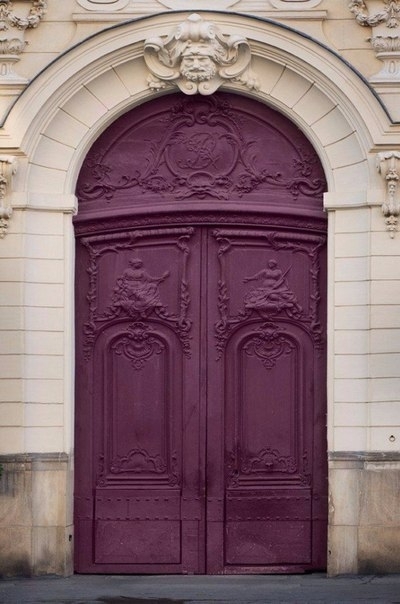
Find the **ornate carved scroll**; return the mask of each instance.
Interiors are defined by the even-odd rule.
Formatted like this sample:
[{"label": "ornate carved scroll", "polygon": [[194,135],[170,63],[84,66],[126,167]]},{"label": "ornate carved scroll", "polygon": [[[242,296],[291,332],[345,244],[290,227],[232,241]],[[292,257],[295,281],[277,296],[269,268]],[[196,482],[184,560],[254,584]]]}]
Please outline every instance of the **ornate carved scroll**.
[{"label": "ornate carved scroll", "polygon": [[16,158],[12,156],[0,155],[0,238],[4,238],[8,229],[8,222],[12,214],[12,209],[11,205],[8,201],[12,180],[12,176],[16,173],[17,167]]},{"label": "ornate carved scroll", "polygon": [[325,182],[316,176],[315,168],[316,158],[300,148],[298,157],[287,158],[287,170],[280,172],[272,171],[269,165],[261,165],[263,142],[249,137],[229,103],[216,97],[208,97],[198,104],[193,104],[190,99],[184,99],[175,105],[166,117],[163,136],[147,150],[148,167],[140,173],[121,174],[109,167],[100,156],[91,156],[87,162],[91,169],[91,182],[83,184],[78,193],[80,200],[91,200],[101,198],[111,201],[117,192],[133,189],[142,193],[178,199],[218,199],[225,200],[240,199],[255,191],[268,189],[289,191],[293,199],[297,199],[300,194],[311,197],[320,196],[325,187]]},{"label": "ornate carved scroll", "polygon": [[379,73],[370,78],[372,83],[396,82],[400,82],[400,39],[398,31],[400,23],[400,0],[380,0],[381,9],[374,13],[369,12],[367,4],[364,0],[352,0],[349,4],[350,11],[354,14],[358,24],[365,27],[377,28],[377,35],[373,36],[369,39],[376,54],[377,58],[383,62],[383,67]]},{"label": "ornate carved scroll", "polygon": [[[277,448],[265,447],[254,454],[246,454],[239,449],[227,453],[226,456],[227,461],[226,468],[227,483],[229,488],[237,488],[245,484],[246,480],[255,477],[260,481],[260,478],[268,480],[272,478],[277,474],[297,475],[294,479],[304,483],[309,479],[309,475],[304,473],[308,470],[304,465],[299,474],[298,464],[293,456],[284,456]],[[306,453],[303,458],[307,457]]]},{"label": "ornate carved scroll", "polygon": [[265,368],[270,369],[275,366],[278,359],[285,355],[289,355],[295,348],[292,342],[283,335],[274,323],[265,323],[244,346],[243,349],[248,356],[253,356],[258,357]]},{"label": "ornate carved scroll", "polygon": [[24,50],[27,44],[24,39],[24,33],[26,29],[36,28],[46,13],[47,7],[47,0],[30,0],[31,7],[27,15],[24,17],[17,16],[13,11],[13,3],[9,0],[0,0],[0,61],[1,65],[0,74],[0,84],[19,84],[28,82],[14,72],[14,64],[19,60],[19,56]]},{"label": "ornate carved scroll", "polygon": [[115,353],[119,355],[123,355],[130,360],[132,367],[137,370],[141,370],[152,356],[160,354],[165,348],[164,344],[152,335],[148,326],[141,322],[132,323],[128,328],[128,334],[116,342],[113,346]]},{"label": "ornate carved scroll", "polygon": [[385,199],[382,205],[382,211],[385,218],[386,227],[389,233],[391,238],[394,238],[395,234],[398,229],[398,219],[400,212],[399,190],[400,170],[400,152],[392,151],[382,152],[377,154],[377,169],[386,183],[386,190]]},{"label": "ornate carved scroll", "polygon": [[160,455],[150,455],[145,449],[135,448],[130,451],[127,455],[122,457],[118,456],[111,463],[110,471],[113,473],[129,472],[138,473],[154,473],[161,474],[165,472],[167,468],[167,465]]},{"label": "ornate carved scroll", "polygon": [[[137,369],[142,368],[147,357],[160,349],[161,343],[154,341],[144,321],[152,316],[158,317],[175,331],[181,342],[183,353],[190,357],[190,332],[192,321],[188,315],[190,300],[187,278],[187,262],[190,251],[187,242],[194,232],[192,227],[185,228],[176,228],[137,230],[132,233],[124,233],[113,236],[113,240],[108,243],[102,236],[84,238],[83,242],[89,253],[89,263],[87,271],[89,275],[89,288],[87,296],[89,308],[89,317],[84,327],[84,347],[85,357],[87,361],[91,356],[95,340],[103,327],[112,320],[125,317],[133,320],[123,341],[117,345],[116,352],[125,354],[130,357],[133,365]],[[169,271],[160,276],[150,275],[146,270],[142,261],[138,256],[137,245],[144,237],[167,235],[174,237],[174,243],[181,253],[179,304],[179,313],[174,313],[169,311],[162,301],[159,284],[169,277]],[[118,277],[108,306],[102,314],[98,310],[98,295],[99,261],[106,252],[117,253],[123,250],[132,251],[133,255],[126,270]]]},{"label": "ornate carved scroll", "polygon": [[235,81],[241,83],[250,89],[258,88],[257,79],[250,69],[251,55],[250,46],[244,37],[237,35],[224,36],[216,25],[203,19],[199,14],[192,14],[183,22],[176,27],[171,34],[162,38],[158,37],[146,39],[144,47],[144,58],[150,73],[148,80],[149,87],[155,90],[160,90],[170,84],[177,86],[182,92],[189,95],[199,93],[205,95],[213,94],[225,81]]}]

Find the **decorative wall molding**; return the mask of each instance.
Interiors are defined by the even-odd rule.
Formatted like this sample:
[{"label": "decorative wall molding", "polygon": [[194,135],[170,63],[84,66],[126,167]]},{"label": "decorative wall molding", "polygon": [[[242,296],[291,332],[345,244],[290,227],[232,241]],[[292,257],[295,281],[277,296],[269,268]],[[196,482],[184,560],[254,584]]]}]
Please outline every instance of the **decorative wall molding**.
[{"label": "decorative wall molding", "polygon": [[388,151],[386,152],[381,152],[377,154],[377,169],[386,182],[386,192],[385,199],[382,205],[382,211],[385,217],[385,221],[391,238],[394,238],[395,233],[398,229],[398,219],[400,212],[399,190],[400,170],[400,152],[394,151]]},{"label": "decorative wall molding", "polygon": [[82,7],[88,10],[95,11],[100,11],[121,10],[130,4],[130,0],[77,0],[77,3]]},{"label": "decorative wall molding", "polygon": [[7,232],[8,226],[8,221],[12,214],[12,209],[11,205],[8,201],[11,187],[12,177],[16,172],[17,168],[16,157],[5,155],[0,155],[0,238],[4,238]]},{"label": "decorative wall molding", "polygon": [[192,14],[184,21],[177,25],[169,36],[149,38],[144,43],[144,58],[149,71],[148,84],[151,89],[158,90],[165,88],[169,84],[175,85],[183,92],[188,95],[199,93],[205,95],[213,94],[225,81],[233,81],[240,82],[249,89],[258,89],[258,80],[250,68],[251,54],[250,46],[244,37],[237,35],[225,36],[214,23],[204,20],[199,14]]},{"label": "decorative wall molding", "polygon": [[23,84],[28,83],[26,79],[19,76],[14,71],[14,64],[19,61],[20,56],[28,44],[24,39],[24,34],[26,29],[36,28],[46,13],[47,9],[47,0],[30,0],[31,7],[27,15],[24,17],[17,16],[13,11],[13,5],[11,0],[0,0],[0,84]]},{"label": "decorative wall molding", "polygon": [[379,0],[382,9],[374,13],[370,13],[367,4],[366,0],[351,0],[349,4],[349,9],[355,16],[356,22],[362,26],[367,27],[378,28],[378,32],[376,36],[368,38],[376,54],[376,57],[383,62],[383,66],[380,72],[371,77],[370,81],[375,84],[400,82],[400,35],[399,31],[400,23],[400,0]]}]

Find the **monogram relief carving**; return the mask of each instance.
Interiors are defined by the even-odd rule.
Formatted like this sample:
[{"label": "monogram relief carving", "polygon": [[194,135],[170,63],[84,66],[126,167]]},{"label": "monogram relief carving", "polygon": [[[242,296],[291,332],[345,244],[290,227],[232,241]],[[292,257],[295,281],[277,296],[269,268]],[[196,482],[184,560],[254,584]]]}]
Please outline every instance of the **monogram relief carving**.
[{"label": "monogram relief carving", "polygon": [[[124,344],[117,348],[117,353],[125,353],[137,369],[147,359],[146,355],[150,350],[149,345],[155,353],[160,345],[155,343],[146,328],[144,321],[153,315],[157,317],[174,330],[180,339],[183,353],[190,358],[190,333],[192,321],[188,316],[190,297],[187,279],[187,264],[190,251],[187,243],[194,231],[192,227],[181,228],[138,230],[132,233],[115,235],[112,242],[106,244],[102,236],[85,238],[81,241],[87,249],[90,257],[87,271],[90,277],[87,298],[89,309],[89,318],[84,327],[84,355],[86,360],[90,360],[95,340],[102,328],[114,318],[128,317],[134,320],[125,336]],[[178,313],[169,312],[167,308],[162,302],[159,284],[169,277],[169,271],[160,276],[152,276],[146,271],[143,261],[138,257],[136,249],[137,243],[143,238],[162,235],[176,237],[172,243],[180,250],[181,254]],[[117,279],[109,305],[102,314],[98,310],[98,296],[99,262],[105,253],[118,253],[122,250],[135,252],[134,257],[129,261],[129,265]]]},{"label": "monogram relief carving", "polygon": [[130,360],[132,367],[137,370],[142,370],[146,362],[154,355],[159,355],[166,347],[150,333],[149,328],[142,322],[136,322],[128,326],[128,334],[113,345],[113,349],[117,355],[123,355]]},{"label": "monogram relief carving", "polygon": [[265,323],[245,345],[243,349],[248,356],[255,356],[260,359],[265,368],[269,369],[273,368],[280,357],[291,354],[295,347],[282,333],[273,323]]},{"label": "monogram relief carving", "polygon": [[228,102],[217,97],[206,97],[197,105],[185,99],[175,105],[162,123],[164,133],[158,141],[147,148],[148,166],[144,171],[127,174],[116,174],[116,169],[107,166],[105,159],[98,155],[88,156],[87,164],[91,171],[91,178],[79,187],[78,194],[81,201],[103,198],[109,203],[117,192],[133,189],[145,194],[178,200],[194,198],[199,199],[209,198],[226,200],[239,199],[257,190],[288,190],[294,200],[301,194],[310,197],[319,197],[325,188],[324,180],[317,177],[315,171],[317,158],[300,147],[298,157],[287,158],[287,173],[276,172],[259,164],[262,159],[263,140],[250,138],[246,129]]},{"label": "monogram relief carving", "polygon": [[149,87],[155,90],[160,90],[170,84],[177,86],[183,93],[191,95],[198,93],[205,95],[209,95],[213,93],[226,81],[232,80],[244,84],[248,89],[258,88],[257,79],[250,69],[251,53],[250,46],[244,37],[238,35],[224,36],[216,25],[203,19],[199,14],[192,14],[183,22],[179,24],[169,36],[146,39],[144,47],[144,59],[150,72],[148,80]]}]

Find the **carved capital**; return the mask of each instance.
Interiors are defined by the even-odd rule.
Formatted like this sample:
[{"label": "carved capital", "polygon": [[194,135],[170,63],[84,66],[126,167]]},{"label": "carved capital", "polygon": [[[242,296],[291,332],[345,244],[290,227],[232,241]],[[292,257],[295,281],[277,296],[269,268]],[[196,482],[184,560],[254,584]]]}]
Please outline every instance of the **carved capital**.
[{"label": "carved capital", "polygon": [[356,20],[361,26],[374,28],[378,26],[379,34],[372,37],[368,38],[376,54],[376,57],[383,62],[383,66],[380,72],[370,78],[372,83],[400,82],[400,32],[397,31],[400,25],[400,0],[379,0],[382,6],[381,9],[374,13],[370,13],[365,0],[352,0],[349,4],[349,9],[355,16]]},{"label": "carved capital", "polygon": [[258,89],[257,78],[250,69],[251,55],[250,47],[246,39],[239,35],[224,36],[215,24],[205,20],[197,14],[192,14],[183,22],[176,27],[170,35],[163,37],[150,38],[145,41],[144,50],[144,58],[150,73],[148,80],[149,87],[155,90],[160,90],[170,84],[177,86],[183,93],[191,95],[198,93],[205,95],[213,94],[225,81],[234,81],[239,82],[250,89]]},{"label": "carved capital", "polygon": [[382,210],[390,237],[393,238],[398,228],[398,219],[400,212],[399,190],[400,170],[400,152],[394,151],[389,151],[385,152],[381,152],[377,154],[377,170],[385,181],[386,185],[385,199],[382,204]]},{"label": "carved capital", "polygon": [[0,84],[4,84],[27,83],[24,79],[15,74],[14,69],[14,64],[19,60],[19,56],[24,50],[27,44],[24,39],[24,33],[26,29],[36,28],[46,13],[47,7],[47,0],[31,0],[31,6],[27,15],[23,17],[14,14],[13,9],[13,5],[11,0],[0,0]]},{"label": "carved capital", "polygon": [[10,203],[8,203],[11,187],[12,177],[16,172],[17,167],[16,158],[12,156],[0,155],[0,238],[4,238],[7,232],[8,226],[8,221],[12,214],[12,209]]}]

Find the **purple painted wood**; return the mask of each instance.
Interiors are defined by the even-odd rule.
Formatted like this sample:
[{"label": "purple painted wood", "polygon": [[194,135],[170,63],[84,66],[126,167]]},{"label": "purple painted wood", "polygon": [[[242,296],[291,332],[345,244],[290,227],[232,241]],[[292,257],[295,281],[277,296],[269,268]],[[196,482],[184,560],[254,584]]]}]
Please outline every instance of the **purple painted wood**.
[{"label": "purple painted wood", "polygon": [[297,572],[324,568],[326,561],[326,507],[325,362],[325,254],[326,220],[322,210],[323,172],[315,152],[300,131],[280,114],[244,97],[221,94],[205,99],[172,95],[142,106],[119,118],[95,143],[84,162],[78,182],[79,213],[74,222],[77,239],[76,272],[76,327],[77,371],[75,519],[76,533],[75,564],[76,572],[125,573],[238,573]]}]

